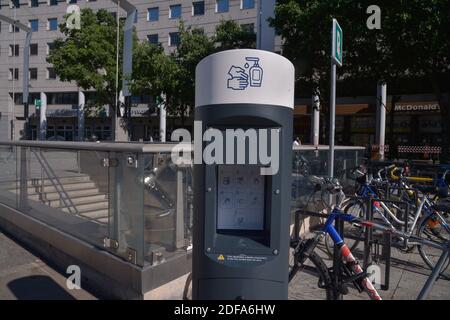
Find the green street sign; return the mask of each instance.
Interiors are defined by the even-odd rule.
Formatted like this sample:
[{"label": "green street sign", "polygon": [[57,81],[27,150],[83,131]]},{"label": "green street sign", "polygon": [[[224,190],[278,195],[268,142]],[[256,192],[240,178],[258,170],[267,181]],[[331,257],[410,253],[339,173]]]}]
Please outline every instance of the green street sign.
[{"label": "green street sign", "polygon": [[332,36],[332,51],[331,55],[334,62],[336,64],[339,66],[342,66],[342,62],[343,42],[343,34],[342,29],[338,23],[336,19],[333,19]]},{"label": "green street sign", "polygon": [[40,106],[41,108],[41,100],[39,99],[35,99],[34,102],[35,107],[39,108]]}]

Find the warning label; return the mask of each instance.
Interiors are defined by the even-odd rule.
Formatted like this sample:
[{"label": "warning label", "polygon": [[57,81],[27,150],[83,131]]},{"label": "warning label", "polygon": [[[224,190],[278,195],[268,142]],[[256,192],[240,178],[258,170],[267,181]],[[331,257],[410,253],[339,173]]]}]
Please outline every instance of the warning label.
[{"label": "warning label", "polygon": [[225,260],[224,256],[221,254],[220,254],[217,259],[221,261]]},{"label": "warning label", "polygon": [[[228,255],[222,256],[224,255],[219,255],[218,260],[222,260],[240,262],[262,262],[267,260],[267,257],[265,256],[251,256],[242,254],[240,255]],[[222,258],[222,259],[219,258],[223,257]]]}]

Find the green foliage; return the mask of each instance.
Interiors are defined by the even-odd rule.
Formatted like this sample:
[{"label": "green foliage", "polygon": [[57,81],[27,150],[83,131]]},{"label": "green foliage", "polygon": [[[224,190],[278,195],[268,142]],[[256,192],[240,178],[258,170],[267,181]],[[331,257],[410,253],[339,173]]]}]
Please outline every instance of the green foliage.
[{"label": "green foliage", "polygon": [[[254,47],[255,35],[233,21],[224,21],[217,27],[216,36],[209,37],[201,29],[186,27],[182,21],[179,27],[179,43],[174,51],[168,54],[164,50],[161,45],[151,44],[147,41],[138,42],[135,34],[133,49],[133,73],[129,81],[130,91],[135,95],[150,95],[154,97],[160,97],[165,96],[165,105],[169,113],[183,117],[193,110],[195,91],[195,69],[198,63],[205,57],[215,52],[230,49],[239,48]],[[62,81],[73,81],[84,90],[95,90],[95,94],[89,95],[88,108],[98,109],[104,105],[115,107],[116,89],[116,41],[117,27],[115,18],[107,11],[102,9],[95,12],[90,9],[82,9],[81,14],[81,30],[68,29],[63,22],[59,27],[65,37],[55,41],[55,46],[47,60],[54,65],[55,71]],[[120,37],[118,78],[119,76],[118,91],[122,86],[123,30],[123,22],[121,22],[119,33]]]},{"label": "green foliage", "polygon": [[[115,18],[107,11],[102,9],[95,12],[88,8],[81,10],[81,29],[68,29],[65,23],[60,24],[59,28],[65,37],[56,40],[54,49],[49,55],[48,62],[53,64],[56,73],[62,81],[74,81],[78,86],[84,90],[95,90],[96,94],[91,96],[96,98],[90,102],[97,106],[106,105],[115,106],[116,78],[116,32],[117,26]],[[122,79],[122,68],[123,32],[121,31],[120,36],[119,59],[119,79]],[[119,91],[121,88],[121,81],[119,81]],[[121,30],[123,26],[121,22]]]},{"label": "green foliage", "polygon": [[409,0],[399,1],[381,0],[376,3],[381,9],[381,30],[369,30],[366,25],[367,17],[366,8],[373,3],[368,0],[357,1],[349,0],[286,0],[278,2],[275,12],[275,18],[270,22],[284,39],[283,53],[296,64],[299,91],[310,91],[315,87],[320,87],[322,92],[328,92],[328,75],[330,66],[331,20],[336,17],[344,31],[344,66],[338,70],[342,80],[347,79],[355,83],[359,82],[375,87],[377,80],[384,79],[389,83],[391,88],[409,79],[435,74],[448,73],[450,64],[449,53],[448,25],[450,13],[450,5],[448,0]]},{"label": "green foliage", "polygon": [[183,118],[193,111],[195,100],[195,68],[202,59],[215,52],[231,49],[240,48],[254,47],[256,36],[243,28],[233,21],[224,21],[216,27],[216,36],[208,37],[202,29],[186,27],[181,20],[179,28],[179,43],[174,51],[166,55],[161,47],[144,42],[137,44],[134,54],[134,65],[130,88],[134,94],[150,94],[154,96],[160,96],[165,95],[165,106],[169,113]]},{"label": "green foliage", "polygon": [[220,51],[225,50],[243,48],[256,48],[256,34],[252,31],[246,29],[232,20],[226,20],[228,21],[223,21],[217,26],[216,31],[216,35],[214,39]]}]

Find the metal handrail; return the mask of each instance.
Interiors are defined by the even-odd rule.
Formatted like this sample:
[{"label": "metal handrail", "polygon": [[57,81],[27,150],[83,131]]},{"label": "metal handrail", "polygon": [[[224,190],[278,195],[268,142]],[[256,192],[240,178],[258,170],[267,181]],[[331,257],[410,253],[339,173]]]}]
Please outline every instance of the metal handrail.
[{"label": "metal handrail", "polygon": [[[60,197],[60,199],[68,209],[72,213],[77,214],[78,211],[73,202],[67,193],[59,179],[56,175],[45,157],[42,153],[42,149],[38,153],[32,149],[31,150],[35,155],[36,158],[39,162],[41,166],[41,170],[46,174],[48,179],[53,186]],[[44,194],[44,189],[43,174],[41,177],[41,194]],[[75,209],[75,212],[72,212],[72,208]],[[54,180],[58,181],[56,184]]]},{"label": "metal handrail", "polygon": [[[138,143],[116,142],[103,142],[99,143],[95,142],[78,142],[56,141],[36,141],[21,140],[17,141],[0,141],[0,146],[17,146],[41,148],[62,149],[84,150],[107,151],[127,152],[144,153],[162,153],[171,152],[174,146],[178,145],[178,142],[157,143]],[[299,146],[292,146],[294,151],[302,150],[307,151],[311,150],[318,151],[328,150],[330,146],[324,145],[320,145],[316,146],[312,145],[301,145]],[[335,150],[344,150],[349,151],[360,150],[362,151],[366,148],[357,146],[335,146]],[[187,143],[182,143],[184,151],[194,151],[193,144]]]}]

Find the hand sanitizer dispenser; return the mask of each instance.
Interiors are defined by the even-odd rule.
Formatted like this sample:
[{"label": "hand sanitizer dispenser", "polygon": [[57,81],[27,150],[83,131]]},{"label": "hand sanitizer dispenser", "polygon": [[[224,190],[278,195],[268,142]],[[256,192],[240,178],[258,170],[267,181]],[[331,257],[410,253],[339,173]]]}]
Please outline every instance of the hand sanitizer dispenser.
[{"label": "hand sanitizer dispenser", "polygon": [[[224,51],[208,56],[197,65],[196,74],[195,121],[202,123],[197,135],[204,138],[194,140],[194,148],[202,157],[202,162],[194,163],[194,199],[192,287],[194,299],[288,299],[289,234],[292,154],[292,138],[294,95],[294,68],[291,62],[282,56],[266,51],[244,49]],[[275,161],[267,162],[268,157]]]}]

